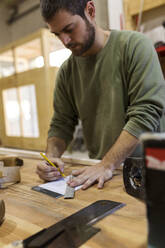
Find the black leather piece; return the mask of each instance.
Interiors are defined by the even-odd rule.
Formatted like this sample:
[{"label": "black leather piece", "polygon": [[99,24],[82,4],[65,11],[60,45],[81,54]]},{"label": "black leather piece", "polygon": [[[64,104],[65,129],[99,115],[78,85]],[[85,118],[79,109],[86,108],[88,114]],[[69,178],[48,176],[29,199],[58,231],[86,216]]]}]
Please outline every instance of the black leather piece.
[{"label": "black leather piece", "polygon": [[127,193],[133,196],[142,200],[145,200],[145,165],[144,160],[145,159],[141,158],[130,157],[125,160],[123,170],[123,179],[125,188]]}]

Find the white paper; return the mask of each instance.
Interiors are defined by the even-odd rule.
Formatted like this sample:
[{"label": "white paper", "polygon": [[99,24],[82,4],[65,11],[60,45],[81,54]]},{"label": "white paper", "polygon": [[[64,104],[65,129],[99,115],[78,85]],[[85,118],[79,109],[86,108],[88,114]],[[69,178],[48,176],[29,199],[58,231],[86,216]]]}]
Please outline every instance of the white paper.
[{"label": "white paper", "polygon": [[[46,183],[44,184],[39,185],[39,187],[44,188],[42,189],[46,189],[50,191],[64,195],[66,190],[67,181],[68,181],[70,176],[65,177],[67,178],[61,178],[55,181]],[[83,186],[79,186],[75,187],[75,190],[77,190],[81,188]]]}]

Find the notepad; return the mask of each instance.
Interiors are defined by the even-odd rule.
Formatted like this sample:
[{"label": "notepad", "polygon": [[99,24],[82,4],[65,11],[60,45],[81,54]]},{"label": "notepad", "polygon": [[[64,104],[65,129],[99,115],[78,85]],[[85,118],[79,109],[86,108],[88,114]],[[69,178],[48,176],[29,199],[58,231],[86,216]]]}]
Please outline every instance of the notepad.
[{"label": "notepad", "polygon": [[[64,195],[66,190],[67,182],[69,180],[69,176],[65,177],[67,178],[61,178],[55,181],[46,183],[33,187],[32,189],[37,191],[40,192],[45,193],[49,195],[57,198]],[[75,187],[75,190],[79,190],[82,186],[83,185]]]}]

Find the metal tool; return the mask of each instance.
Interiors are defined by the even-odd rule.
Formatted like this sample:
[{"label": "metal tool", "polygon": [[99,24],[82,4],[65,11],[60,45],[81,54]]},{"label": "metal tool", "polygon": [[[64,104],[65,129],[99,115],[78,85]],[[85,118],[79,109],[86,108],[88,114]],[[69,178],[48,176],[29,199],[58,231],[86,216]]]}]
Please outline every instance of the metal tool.
[{"label": "metal tool", "polygon": [[[101,230],[91,226],[101,219],[114,212],[125,205],[121,203],[112,201],[104,200],[100,200],[79,211],[48,228],[43,230],[27,239],[23,241],[24,247],[27,248],[40,248],[38,247],[47,248],[59,247],[68,248],[77,248],[98,232]],[[62,244],[62,246],[59,245]]]},{"label": "metal tool", "polygon": [[14,247],[23,248],[55,248],[53,247],[60,248],[77,248],[85,243],[89,239],[99,232],[100,230],[99,228],[95,228],[91,226],[108,215],[111,214],[125,205],[123,203],[106,200],[101,200],[95,202],[87,207],[64,219],[54,225],[53,225],[48,228],[43,230],[24,240],[6,247],[7,248],[16,248]]},{"label": "metal tool", "polygon": [[[75,194],[75,188],[74,187],[70,187],[67,183],[66,188],[66,190],[64,195],[64,199],[73,199]],[[71,175],[69,179],[70,180],[72,180],[74,177]]]}]

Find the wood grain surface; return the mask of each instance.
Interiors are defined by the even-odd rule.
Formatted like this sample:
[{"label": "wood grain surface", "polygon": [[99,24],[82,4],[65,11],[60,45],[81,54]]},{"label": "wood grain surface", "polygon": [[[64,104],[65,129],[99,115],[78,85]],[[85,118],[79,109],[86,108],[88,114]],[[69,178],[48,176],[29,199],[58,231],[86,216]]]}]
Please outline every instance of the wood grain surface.
[{"label": "wood grain surface", "polygon": [[[84,244],[81,248],[142,248],[147,247],[147,226],[145,214],[145,205],[140,201],[130,196],[125,192],[122,177],[122,170],[118,170],[112,180],[106,183],[102,190],[98,190],[96,185],[94,185],[86,191],[80,190],[76,192],[74,199],[66,200],[63,198],[56,199],[41,193],[31,190],[31,187],[43,183],[35,173],[36,167],[38,160],[24,159],[24,165],[21,169],[21,183],[10,186],[8,189],[0,189],[0,199],[5,200],[6,210],[5,220],[0,227],[0,248],[16,240],[22,240],[39,231],[44,228],[48,227],[53,224],[89,205],[98,200],[111,200],[125,203],[126,206],[105,218],[96,224],[95,226],[101,228],[101,231]],[[65,170],[65,174],[69,175],[73,169],[81,166],[66,164]]]}]

